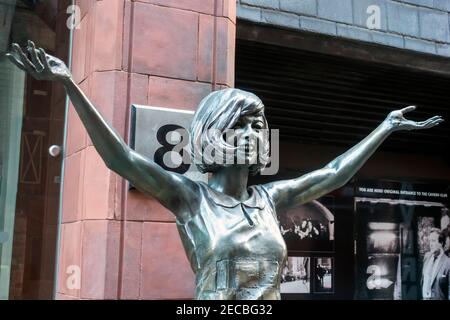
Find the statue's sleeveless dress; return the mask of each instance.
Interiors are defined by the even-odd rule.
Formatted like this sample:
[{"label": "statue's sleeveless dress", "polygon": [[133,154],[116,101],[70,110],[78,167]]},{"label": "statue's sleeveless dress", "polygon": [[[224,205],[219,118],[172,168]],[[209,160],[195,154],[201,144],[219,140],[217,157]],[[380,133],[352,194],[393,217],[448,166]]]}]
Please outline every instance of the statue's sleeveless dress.
[{"label": "statue's sleeveless dress", "polygon": [[179,233],[192,267],[196,275],[196,299],[202,300],[211,299],[223,300],[230,299],[242,300],[249,299],[280,299],[279,285],[281,272],[286,260],[287,254],[286,246],[280,231],[274,206],[263,186],[253,186],[248,188],[249,198],[243,202],[214,190],[202,182],[198,182],[202,200],[199,211],[194,214],[184,223],[177,222]]}]

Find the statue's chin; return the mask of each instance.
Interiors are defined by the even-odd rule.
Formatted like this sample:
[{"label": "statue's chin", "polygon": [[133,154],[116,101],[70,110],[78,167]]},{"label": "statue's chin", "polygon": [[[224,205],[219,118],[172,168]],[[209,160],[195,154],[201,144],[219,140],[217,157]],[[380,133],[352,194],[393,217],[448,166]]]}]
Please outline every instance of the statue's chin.
[{"label": "statue's chin", "polygon": [[242,151],[238,150],[236,157],[235,162],[237,165],[248,165],[246,166],[256,165],[258,161],[258,155],[256,152],[252,151],[248,152],[249,151]]}]

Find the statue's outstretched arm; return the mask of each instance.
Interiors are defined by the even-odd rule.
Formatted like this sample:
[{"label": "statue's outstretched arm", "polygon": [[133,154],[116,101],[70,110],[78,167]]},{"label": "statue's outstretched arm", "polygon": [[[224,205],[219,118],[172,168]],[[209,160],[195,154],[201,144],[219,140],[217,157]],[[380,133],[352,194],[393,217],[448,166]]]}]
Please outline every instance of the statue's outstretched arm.
[{"label": "statue's outstretched arm", "polygon": [[137,188],[147,194],[154,197],[175,214],[184,214],[189,210],[183,210],[196,200],[197,190],[197,185],[187,178],[179,174],[166,171],[150,159],[138,154],[127,145],[114,128],[111,127],[72,79],[71,73],[62,61],[46,53],[42,48],[36,49],[34,43],[29,41],[26,54],[17,44],[13,44],[13,51],[7,54],[8,58],[17,66],[30,74],[38,80],[58,81],[62,83],[89,135],[95,147],[107,166],[109,168],[128,180]]},{"label": "statue's outstretched arm", "polygon": [[274,182],[264,185],[272,198],[277,208],[283,210],[311,201],[345,185],[357,172],[381,144],[392,132],[400,130],[424,129],[433,127],[444,121],[440,116],[436,116],[421,122],[417,122],[405,119],[404,114],[415,109],[414,105],[403,109],[391,112],[383,122],[372,132],[364,139],[352,148],[332,161],[323,168],[304,175],[295,179]]}]

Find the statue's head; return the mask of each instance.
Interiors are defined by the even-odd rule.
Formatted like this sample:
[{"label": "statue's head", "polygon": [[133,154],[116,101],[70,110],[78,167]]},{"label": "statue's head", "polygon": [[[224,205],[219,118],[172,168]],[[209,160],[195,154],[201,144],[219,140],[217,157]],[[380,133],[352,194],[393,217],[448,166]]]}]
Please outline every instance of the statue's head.
[{"label": "statue's head", "polygon": [[252,174],[256,174],[269,163],[269,152],[268,125],[264,113],[264,106],[261,100],[254,94],[238,89],[226,89],[213,92],[204,98],[200,103],[193,120],[190,131],[191,155],[200,172],[214,172],[224,166],[241,165],[248,166]]}]

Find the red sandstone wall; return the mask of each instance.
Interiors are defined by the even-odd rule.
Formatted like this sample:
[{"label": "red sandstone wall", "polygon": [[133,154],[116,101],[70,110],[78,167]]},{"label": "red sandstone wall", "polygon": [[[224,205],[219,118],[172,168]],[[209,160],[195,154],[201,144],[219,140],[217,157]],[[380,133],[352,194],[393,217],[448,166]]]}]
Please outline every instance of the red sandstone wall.
[{"label": "red sandstone wall", "polygon": [[[235,0],[156,0],[136,1],[114,0],[79,0],[82,11],[81,28],[75,31],[73,49],[73,73],[76,80],[101,111],[123,136],[127,137],[129,106],[133,103],[193,110],[202,97],[215,88],[233,86],[234,74]],[[146,199],[137,192],[127,192],[123,180],[108,170],[99,157],[72,107],[68,116],[68,131],[65,160],[63,204],[57,299],[136,299],[193,298],[194,278],[186,259],[171,214],[151,199]],[[416,161],[408,161],[408,156],[384,154],[375,155],[361,171],[361,176],[404,176],[437,178],[442,174],[444,165],[436,160],[433,168],[425,166],[432,159],[415,157]],[[283,167],[301,171],[309,171],[331,160],[343,150],[309,146],[295,146],[300,163],[286,153],[292,146],[284,143],[280,154]],[[69,289],[66,282],[74,278],[67,271],[69,266],[80,266],[81,285],[79,289]],[[396,163],[392,167],[381,163]],[[403,171],[392,170],[401,167]],[[450,175],[446,169],[445,178]]]},{"label": "red sandstone wall", "polygon": [[[81,7],[82,17],[80,28],[74,32],[73,55],[73,75],[84,91],[115,128],[127,139],[129,110],[132,103],[194,110],[200,100],[212,90],[233,86],[234,78],[235,24],[235,0],[144,0],[140,1],[118,0],[80,0],[76,3]],[[69,111],[65,163],[62,220],[57,295],[57,299],[141,299],[192,298],[194,293],[194,278],[179,239],[173,217],[156,202],[145,198],[137,192],[128,192],[124,181],[106,168],[93,146],[72,106]],[[77,289],[76,282],[71,282],[78,274],[69,272],[71,267],[80,268],[81,285]]]}]

